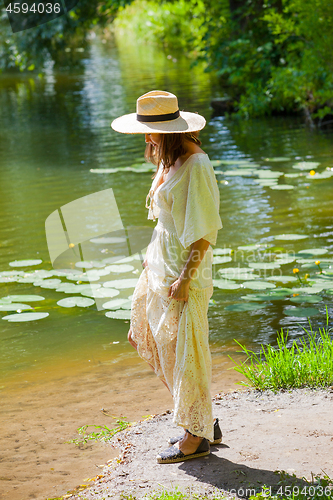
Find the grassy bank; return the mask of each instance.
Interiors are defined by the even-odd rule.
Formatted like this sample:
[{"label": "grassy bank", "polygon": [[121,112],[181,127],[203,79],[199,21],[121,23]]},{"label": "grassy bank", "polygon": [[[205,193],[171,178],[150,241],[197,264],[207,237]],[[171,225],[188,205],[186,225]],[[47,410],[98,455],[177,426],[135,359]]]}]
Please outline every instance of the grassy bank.
[{"label": "grassy bank", "polygon": [[303,327],[306,334],[297,341],[293,342],[291,347],[287,348],[288,332],[284,334],[283,329],[278,333],[277,348],[270,345],[263,346],[259,354],[254,353],[236,341],[247,356],[246,362],[236,365],[235,370],[241,373],[248,379],[249,383],[244,385],[249,385],[259,390],[269,390],[289,389],[307,387],[313,388],[320,387],[325,387],[333,385],[333,328],[329,328],[329,320],[328,311],[326,305],[326,328],[319,328],[318,332],[314,333],[309,319],[309,330]]}]

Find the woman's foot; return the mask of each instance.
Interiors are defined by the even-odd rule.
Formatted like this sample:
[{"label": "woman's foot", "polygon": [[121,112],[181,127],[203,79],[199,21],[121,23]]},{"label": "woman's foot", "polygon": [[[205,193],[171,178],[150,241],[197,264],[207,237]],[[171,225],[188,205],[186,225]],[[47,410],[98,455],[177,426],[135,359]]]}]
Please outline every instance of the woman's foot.
[{"label": "woman's foot", "polygon": [[209,443],[207,439],[194,436],[190,435],[186,432],[183,440],[179,442],[179,446],[172,446],[165,450],[160,453],[157,457],[157,462],[161,464],[164,463],[168,464],[172,463],[181,462],[189,459],[207,456],[210,454],[210,448]]},{"label": "woman's foot", "polygon": [[[214,441],[210,442],[209,440],[209,445],[214,445],[218,444],[222,442],[222,432],[220,427],[218,418],[214,418]],[[182,440],[184,437],[184,435],[180,436],[174,437],[169,438],[168,442],[170,445],[174,445],[178,442]]]}]

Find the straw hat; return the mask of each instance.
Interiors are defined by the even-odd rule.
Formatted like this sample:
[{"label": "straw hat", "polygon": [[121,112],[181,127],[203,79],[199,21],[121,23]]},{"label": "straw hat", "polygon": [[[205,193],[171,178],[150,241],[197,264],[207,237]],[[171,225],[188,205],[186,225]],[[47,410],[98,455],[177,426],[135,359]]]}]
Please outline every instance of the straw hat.
[{"label": "straw hat", "polygon": [[204,128],[206,121],[204,117],[196,113],[180,111],[179,110],[177,97],[173,94],[165,91],[153,90],[141,96],[137,99],[136,113],[126,114],[116,119],[111,123],[111,127],[117,132],[129,134],[170,133],[181,133],[198,131]]}]

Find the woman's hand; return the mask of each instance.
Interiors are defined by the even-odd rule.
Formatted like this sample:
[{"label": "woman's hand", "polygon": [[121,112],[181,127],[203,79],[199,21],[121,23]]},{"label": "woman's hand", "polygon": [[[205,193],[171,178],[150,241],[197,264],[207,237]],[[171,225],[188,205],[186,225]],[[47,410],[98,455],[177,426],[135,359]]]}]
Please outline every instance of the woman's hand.
[{"label": "woman's hand", "polygon": [[168,297],[170,295],[173,299],[181,301],[186,301],[188,300],[190,281],[179,278],[170,286]]},{"label": "woman's hand", "polygon": [[143,263],[142,264],[144,269],[147,265],[147,260],[145,259]]}]

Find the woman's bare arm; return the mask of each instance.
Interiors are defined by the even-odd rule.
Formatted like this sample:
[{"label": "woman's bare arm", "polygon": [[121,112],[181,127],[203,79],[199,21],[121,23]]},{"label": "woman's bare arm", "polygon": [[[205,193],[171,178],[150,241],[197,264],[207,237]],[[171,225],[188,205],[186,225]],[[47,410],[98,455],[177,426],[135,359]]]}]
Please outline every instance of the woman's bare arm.
[{"label": "woman's bare arm", "polygon": [[179,277],[171,286],[169,290],[169,296],[177,300],[188,300],[188,292],[190,284],[191,279],[195,276],[196,271],[200,264],[209,246],[209,242],[202,238],[192,244],[191,250],[187,261]]}]

